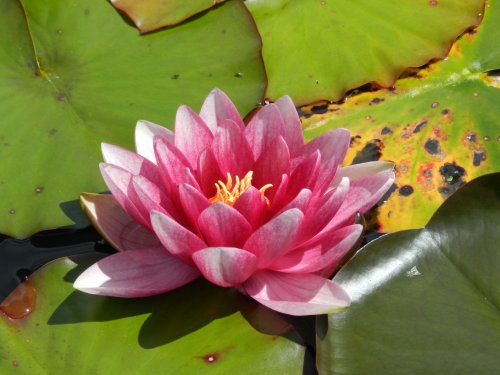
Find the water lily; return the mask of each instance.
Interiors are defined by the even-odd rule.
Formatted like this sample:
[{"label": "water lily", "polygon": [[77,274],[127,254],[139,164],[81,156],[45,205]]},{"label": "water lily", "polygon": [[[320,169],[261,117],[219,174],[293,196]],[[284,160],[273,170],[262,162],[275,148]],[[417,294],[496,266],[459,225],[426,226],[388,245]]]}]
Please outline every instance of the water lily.
[{"label": "water lily", "polygon": [[286,96],[261,108],[245,126],[231,100],[221,91],[215,88],[206,99],[199,114],[186,106],[181,106],[176,113],[174,132],[148,121],[140,121],[136,128],[136,153],[107,143],[101,146],[105,162],[100,166],[103,177],[112,195],[82,194],[82,201],[86,212],[105,238],[119,251],[97,262],[80,275],[73,286],[84,292],[115,297],[140,297],[158,294],[180,287],[201,276],[220,287],[234,287],[271,309],[293,315],[307,315],[328,313],[350,304],[349,297],[341,287],[329,278],[361,236],[362,226],[355,223],[356,212],[365,212],[377,202],[393,183],[394,175],[391,163],[373,162],[344,167],[340,166],[349,147],[350,135],[346,129],[335,129],[304,144],[300,121],[291,99]]}]

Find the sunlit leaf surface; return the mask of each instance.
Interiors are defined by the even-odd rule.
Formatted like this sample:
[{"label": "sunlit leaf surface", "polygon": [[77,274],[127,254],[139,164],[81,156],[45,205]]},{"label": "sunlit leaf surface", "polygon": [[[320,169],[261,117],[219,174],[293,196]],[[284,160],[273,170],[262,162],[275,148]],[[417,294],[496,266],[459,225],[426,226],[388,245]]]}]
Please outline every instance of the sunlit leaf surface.
[{"label": "sunlit leaf surface", "polygon": [[285,94],[291,95],[297,104],[306,104],[322,99],[336,100],[341,98],[346,91],[372,81],[384,86],[391,86],[404,68],[422,65],[431,59],[445,57],[452,42],[467,28],[481,22],[484,0],[457,0],[396,0],[384,1],[362,0],[355,1],[343,0],[301,0],[246,0],[246,4],[253,14],[263,40],[263,54],[269,79],[267,96],[273,100]]},{"label": "sunlit leaf surface", "polygon": [[241,2],[230,2],[220,6],[200,18],[174,28],[142,36],[106,1],[98,0],[79,1],[75,0],[6,0],[0,2],[0,122],[0,157],[4,162],[0,171],[0,232],[22,238],[40,229],[72,224],[58,206],[64,202],[76,200],[82,191],[101,191],[105,189],[97,167],[100,158],[99,146],[102,141],[132,147],[136,120],[144,119],[171,126],[176,108],[182,103],[192,105],[197,111],[202,101],[215,85],[226,91],[236,103],[243,114],[253,108],[261,98],[265,79],[260,53],[260,39],[251,18]]}]

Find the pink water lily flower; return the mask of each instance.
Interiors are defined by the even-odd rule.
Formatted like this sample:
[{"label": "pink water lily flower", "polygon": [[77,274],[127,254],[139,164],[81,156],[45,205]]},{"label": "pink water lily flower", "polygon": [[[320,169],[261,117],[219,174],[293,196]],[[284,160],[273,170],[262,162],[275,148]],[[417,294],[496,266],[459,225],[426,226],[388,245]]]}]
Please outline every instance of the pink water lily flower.
[{"label": "pink water lily flower", "polygon": [[199,115],[187,106],[181,106],[176,114],[174,131],[142,120],[136,126],[136,153],[107,143],[102,145],[104,160],[100,167],[104,179],[112,195],[82,194],[82,201],[87,214],[103,235],[119,252],[102,259],[83,272],[75,282],[74,287],[87,293],[121,297],[141,297],[159,294],[182,286],[201,276],[220,287],[234,287],[271,309],[293,315],[308,315],[329,313],[350,303],[349,297],[343,289],[329,278],[361,235],[362,226],[355,223],[356,212],[365,212],[377,202],[393,183],[394,177],[392,163],[372,162],[340,168],[349,146],[350,134],[346,129],[335,129],[305,144],[300,122],[291,98],[285,97],[258,110],[246,126],[234,105],[222,91],[214,89],[205,100]]}]

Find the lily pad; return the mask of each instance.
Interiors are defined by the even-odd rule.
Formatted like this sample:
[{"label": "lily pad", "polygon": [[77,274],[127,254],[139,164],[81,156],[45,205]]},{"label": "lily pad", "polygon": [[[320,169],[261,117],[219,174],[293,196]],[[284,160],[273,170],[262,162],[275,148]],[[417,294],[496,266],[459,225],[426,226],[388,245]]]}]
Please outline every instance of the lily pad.
[{"label": "lily pad", "polygon": [[267,98],[276,99],[285,94],[290,95],[298,106],[323,99],[338,100],[348,90],[373,81],[385,87],[390,87],[405,68],[422,65],[434,58],[444,58],[456,37],[469,27],[481,22],[484,0],[434,0],[430,1],[396,0],[377,2],[370,0],[349,1],[287,0],[270,1],[266,0],[247,0],[246,4],[253,14],[263,40],[263,55],[269,79]]},{"label": "lily pad", "polygon": [[127,14],[134,22],[141,32],[147,32],[158,29],[165,26],[174,25],[179,23],[193,15],[217,5],[226,0],[192,0],[188,1],[182,0],[144,0],[140,1],[132,0],[111,0],[113,5]]},{"label": "lily pad", "polygon": [[353,140],[346,160],[347,164],[370,160],[383,159],[395,162],[397,170],[396,184],[386,203],[378,209],[377,224],[379,231],[388,232],[423,226],[443,201],[467,181],[479,176],[500,170],[500,133],[498,127],[500,92],[496,72],[488,72],[500,67],[500,33],[497,26],[500,22],[500,3],[492,0],[487,8],[483,24],[475,30],[465,34],[453,47],[447,59],[409,73],[406,78],[398,80],[394,88],[390,90],[377,90],[354,95],[342,103],[304,108],[307,117],[312,111],[325,113],[313,115],[304,120],[306,137],[310,139],[332,128],[345,127],[351,130]]},{"label": "lily pad", "polygon": [[404,231],[388,235],[372,242],[362,249],[334,278],[353,297],[350,309],[317,321],[318,335],[318,365],[321,374],[373,374],[374,370],[382,374],[493,374],[498,372],[500,344],[500,260],[498,223],[500,219],[500,173],[480,177],[461,188],[440,207],[425,229]]},{"label": "lily pad", "polygon": [[260,54],[260,38],[244,5],[236,1],[226,3],[191,22],[141,37],[135,28],[125,22],[120,15],[108,2],[100,0],[79,1],[45,0],[9,0],[0,2],[0,34],[4,36],[0,43],[0,110],[2,114],[0,134],[0,157],[4,162],[0,172],[0,232],[17,237],[25,237],[39,230],[73,224],[58,207],[61,203],[78,199],[80,191],[105,191],[97,166],[101,159],[99,147],[101,141],[132,147],[136,120],[144,119],[171,126],[176,108],[181,104],[188,104],[198,110],[203,99],[216,85],[227,92],[244,115],[261,100],[265,82],[265,74]]},{"label": "lily pad", "polygon": [[295,342],[301,341],[281,316],[243,296],[233,289],[223,289],[200,280],[180,289],[153,298],[135,299],[122,299],[92,296],[74,290],[71,283],[75,278],[96,257],[86,255],[71,259],[65,258],[51,263],[34,274],[24,303],[31,301],[32,313],[23,319],[13,320],[0,313],[0,373],[7,374],[18,372],[24,374],[57,374],[62,373],[81,374],[98,373],[121,374],[269,374],[273,373],[302,374],[305,347]]}]

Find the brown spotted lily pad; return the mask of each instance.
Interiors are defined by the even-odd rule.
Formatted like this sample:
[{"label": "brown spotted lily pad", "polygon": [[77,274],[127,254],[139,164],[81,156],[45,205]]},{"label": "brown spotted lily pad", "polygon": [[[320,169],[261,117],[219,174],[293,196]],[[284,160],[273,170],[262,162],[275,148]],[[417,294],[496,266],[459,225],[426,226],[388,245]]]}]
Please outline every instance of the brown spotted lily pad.
[{"label": "brown spotted lily pad", "polygon": [[498,69],[500,65],[500,32],[497,26],[500,22],[500,3],[492,0],[487,8],[483,24],[476,29],[464,34],[453,47],[447,59],[410,72],[391,89],[370,91],[353,95],[340,104],[310,106],[303,108],[306,137],[312,138],[332,128],[345,127],[352,131],[352,142],[347,163],[381,159],[395,162],[397,173],[396,183],[386,203],[379,208],[377,217],[372,220],[380,231],[387,232],[423,226],[442,202],[467,181],[484,174],[500,170],[500,134],[498,119],[500,115],[500,95]]}]

